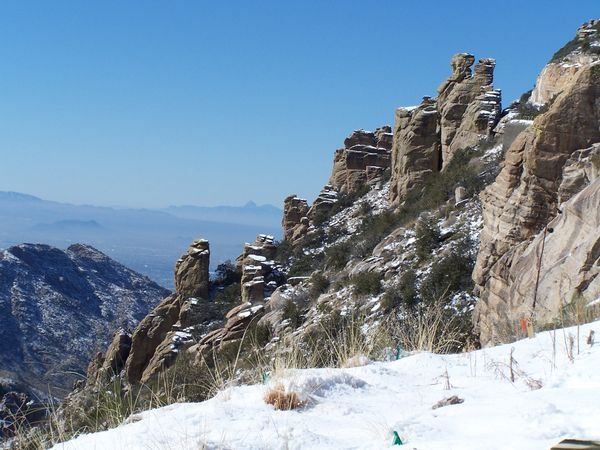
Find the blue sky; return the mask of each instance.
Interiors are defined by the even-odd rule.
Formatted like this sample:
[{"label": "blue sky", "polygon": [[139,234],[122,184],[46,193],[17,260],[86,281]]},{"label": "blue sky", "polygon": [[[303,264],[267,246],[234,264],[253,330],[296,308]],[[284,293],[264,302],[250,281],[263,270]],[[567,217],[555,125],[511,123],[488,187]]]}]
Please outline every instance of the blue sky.
[{"label": "blue sky", "polygon": [[313,199],[330,175],[333,153],[353,129],[371,129],[393,121],[395,107],[418,103],[423,95],[435,95],[436,88],[450,73],[449,60],[454,53],[465,51],[497,59],[495,86],[503,90],[505,106],[534,84],[537,74],[553,53],[572,37],[581,22],[599,16],[598,1],[429,1],[230,1],[17,1],[0,2],[0,188],[73,203],[154,207],[175,204],[242,204],[248,200],[279,205],[290,192]]}]

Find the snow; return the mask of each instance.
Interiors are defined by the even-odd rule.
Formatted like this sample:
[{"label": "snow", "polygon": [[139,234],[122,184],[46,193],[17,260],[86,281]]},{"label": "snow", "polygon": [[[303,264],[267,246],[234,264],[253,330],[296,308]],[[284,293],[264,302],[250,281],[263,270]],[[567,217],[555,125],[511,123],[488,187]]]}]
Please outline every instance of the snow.
[{"label": "snow", "polygon": [[267,261],[267,259],[265,256],[250,254],[247,256],[254,261],[263,262]]},{"label": "snow", "polygon": [[[600,439],[600,396],[600,345],[589,347],[584,343],[591,329],[600,331],[599,321],[581,327],[579,335],[576,328],[541,333],[532,339],[525,339],[511,344],[454,355],[419,353],[406,356],[396,361],[376,362],[354,368],[293,370],[274,374],[268,384],[232,387],[203,403],[176,404],[134,415],[118,428],[95,434],[82,435],[69,442],[55,446],[55,450],[96,449],[193,449],[202,448],[271,449],[377,449],[391,447],[394,430],[398,432],[407,448],[420,450],[477,449],[545,450],[564,438]],[[278,384],[295,393],[307,403],[303,408],[291,411],[277,411],[263,401],[264,392]],[[569,334],[581,336],[580,351],[570,361],[564,343]],[[431,409],[436,402],[455,395],[463,399],[464,403]],[[509,361],[512,350],[514,382],[510,379]]]}]

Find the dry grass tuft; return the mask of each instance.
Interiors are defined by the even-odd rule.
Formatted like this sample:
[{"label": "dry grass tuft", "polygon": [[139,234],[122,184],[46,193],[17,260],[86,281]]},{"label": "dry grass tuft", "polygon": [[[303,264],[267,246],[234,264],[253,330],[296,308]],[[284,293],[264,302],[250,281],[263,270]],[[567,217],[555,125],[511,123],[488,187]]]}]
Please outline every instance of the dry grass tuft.
[{"label": "dry grass tuft", "polygon": [[265,403],[271,405],[278,410],[291,410],[300,408],[304,405],[304,401],[302,401],[296,392],[290,391],[286,391],[282,384],[277,384],[266,392],[264,399]]}]

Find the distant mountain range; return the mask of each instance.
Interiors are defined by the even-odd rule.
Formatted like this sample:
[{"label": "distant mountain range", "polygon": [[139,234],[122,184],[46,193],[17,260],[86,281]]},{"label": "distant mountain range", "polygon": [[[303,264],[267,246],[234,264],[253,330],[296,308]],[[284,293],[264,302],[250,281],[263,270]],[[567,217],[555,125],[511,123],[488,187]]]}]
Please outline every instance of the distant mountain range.
[{"label": "distant mountain range", "polygon": [[173,264],[185,250],[193,239],[206,238],[211,242],[211,260],[214,266],[228,259],[233,259],[240,254],[244,243],[253,241],[258,233],[270,234],[280,238],[282,210],[272,205],[260,205],[250,202],[243,206],[220,206],[212,207],[190,206],[172,206],[161,209],[142,209],[102,207],[87,205],[76,205],[51,201],[21,193],[0,191],[0,248],[5,248],[25,242],[47,244],[61,248],[65,248],[76,242],[89,244],[129,267],[149,277],[167,288],[173,288]]}]

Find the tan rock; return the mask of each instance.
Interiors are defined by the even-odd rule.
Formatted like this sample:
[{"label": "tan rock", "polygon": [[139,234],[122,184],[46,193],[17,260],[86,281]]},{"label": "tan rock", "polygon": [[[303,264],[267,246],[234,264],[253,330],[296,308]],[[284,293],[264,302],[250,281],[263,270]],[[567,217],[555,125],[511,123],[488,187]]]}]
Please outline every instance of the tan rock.
[{"label": "tan rock", "polygon": [[145,369],[152,358],[157,348],[172,329],[173,325],[178,321],[180,307],[178,295],[173,294],[164,300],[147,316],[140,322],[133,334],[132,339],[131,350],[125,366],[126,378],[129,383],[135,384],[139,382]]},{"label": "tan rock", "polygon": [[482,136],[489,134],[499,118],[500,106],[500,92],[493,89],[493,73],[495,65],[495,60],[486,58],[480,59],[472,75],[470,68],[474,61],[474,55],[464,54],[456,54],[452,60],[453,75],[438,88],[437,106],[440,116],[440,133],[443,167],[447,165],[456,151],[476,144]]},{"label": "tan rock", "polygon": [[[552,231],[538,233],[533,241],[520,244],[517,251],[506,253],[502,259],[502,264],[495,264],[487,284],[485,300],[478,304],[476,314],[481,338],[484,343],[505,342],[507,330],[521,319],[528,318],[533,312],[537,323],[543,325],[553,322],[559,315],[564,306],[581,296],[588,303],[600,297],[600,207],[600,177],[596,179],[562,206],[562,213],[549,223],[547,229]],[[536,292],[537,272],[539,268],[540,272],[539,284]]]},{"label": "tan rock", "polygon": [[439,123],[436,102],[426,96],[420,106],[414,109],[399,108],[396,112],[396,119],[394,129],[394,146],[392,152],[391,202],[396,205],[402,202],[412,190],[421,188],[428,178],[441,170],[440,147],[440,138],[437,132]]},{"label": "tan rock", "polygon": [[[549,110],[536,118],[531,126],[518,135],[506,154],[504,167],[494,183],[481,194],[484,224],[478,256],[473,276],[481,295],[478,317],[481,323],[492,323],[491,317],[511,317],[511,308],[517,300],[503,297],[512,282],[510,277],[511,269],[527,251],[527,242],[541,231],[547,223],[555,217],[558,211],[558,194],[565,165],[577,150],[589,148],[593,143],[600,142],[600,65],[590,65],[580,71],[568,88],[558,95]],[[482,328],[482,340],[490,339],[490,335]]]},{"label": "tan rock", "polygon": [[295,195],[291,195],[286,198],[284,202],[284,210],[282,222],[283,230],[283,240],[293,242],[303,235],[303,233],[298,233],[298,229],[301,224],[303,218],[306,218],[309,208],[307,201],[304,199],[299,198]]},{"label": "tan rock", "polygon": [[190,297],[208,298],[209,278],[209,265],[210,253],[208,240],[195,240],[188,249],[186,253],[177,261],[175,269],[175,285],[177,293],[185,298]]},{"label": "tan rock", "polygon": [[335,151],[332,174],[328,183],[337,191],[346,193],[355,192],[367,183],[375,179],[374,175],[377,173],[382,174],[384,170],[390,166],[390,160],[393,137],[390,126],[384,126],[373,132],[361,130],[354,131],[344,142],[344,147]]}]

